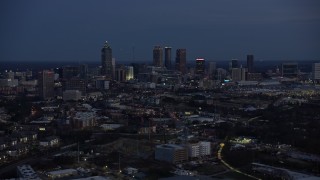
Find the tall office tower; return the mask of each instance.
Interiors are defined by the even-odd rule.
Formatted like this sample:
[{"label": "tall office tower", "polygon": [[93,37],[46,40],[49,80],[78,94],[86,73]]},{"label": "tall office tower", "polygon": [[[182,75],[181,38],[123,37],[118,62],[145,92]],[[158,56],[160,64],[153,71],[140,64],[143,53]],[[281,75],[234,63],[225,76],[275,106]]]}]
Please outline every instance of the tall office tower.
[{"label": "tall office tower", "polygon": [[210,63],[209,61],[208,75],[212,77],[213,77],[214,74],[216,70],[216,62],[211,61]]},{"label": "tall office tower", "polygon": [[134,67],[132,66],[127,66],[126,69],[126,81],[128,81],[134,79]]},{"label": "tall office tower", "polygon": [[298,76],[298,64],[296,63],[283,63],[282,66],[282,76],[285,77],[293,78]]},{"label": "tall office tower", "polygon": [[65,66],[63,67],[62,68],[62,78],[67,80],[68,79],[75,78],[73,77],[78,77],[79,75],[79,67],[77,66]]},{"label": "tall office tower", "polygon": [[116,74],[115,79],[119,82],[125,82],[126,80],[126,69],[124,67],[120,67],[116,69]]},{"label": "tall office tower", "polygon": [[248,73],[253,73],[254,71],[254,56],[252,55],[247,55],[247,63]]},{"label": "tall office tower", "polygon": [[167,69],[171,69],[171,47],[165,47],[165,66]]},{"label": "tall office tower", "polygon": [[85,95],[86,94],[86,90],[87,84],[86,80],[78,78],[72,78],[64,82],[63,83],[64,90],[76,90],[80,91],[82,95]]},{"label": "tall office tower", "polygon": [[81,79],[87,79],[88,71],[88,65],[86,64],[81,64],[79,67],[79,75]]},{"label": "tall office tower", "polygon": [[176,52],[176,70],[181,72],[183,74],[187,73],[186,72],[186,49],[177,49]]},{"label": "tall office tower", "polygon": [[315,82],[319,82],[320,80],[320,63],[314,63],[312,67],[312,78]]},{"label": "tall office tower", "polygon": [[116,62],[115,58],[112,58],[112,77],[114,80],[115,77],[115,75],[116,71],[115,73],[116,69]]},{"label": "tall office tower", "polygon": [[232,68],[232,81],[236,82],[237,81],[245,81],[246,79],[246,70],[247,72],[246,68]]},{"label": "tall office tower", "polygon": [[202,58],[197,58],[196,61],[196,74],[204,74],[205,70],[205,60]]},{"label": "tall office tower", "polygon": [[42,70],[44,71],[39,72],[38,80],[39,86],[39,94],[40,98],[46,100],[54,97],[54,72],[52,71],[46,70]]},{"label": "tall office tower", "polygon": [[104,44],[103,48],[101,50],[101,59],[102,67],[101,74],[106,76],[106,78],[111,79],[112,79],[113,75],[113,71],[112,58],[112,50],[110,46],[107,41]]},{"label": "tall office tower", "polygon": [[153,66],[159,67],[163,67],[163,48],[159,46],[155,46],[153,50]]},{"label": "tall office tower", "polygon": [[238,63],[238,59],[232,59],[231,64],[231,68],[238,68],[239,67]]}]

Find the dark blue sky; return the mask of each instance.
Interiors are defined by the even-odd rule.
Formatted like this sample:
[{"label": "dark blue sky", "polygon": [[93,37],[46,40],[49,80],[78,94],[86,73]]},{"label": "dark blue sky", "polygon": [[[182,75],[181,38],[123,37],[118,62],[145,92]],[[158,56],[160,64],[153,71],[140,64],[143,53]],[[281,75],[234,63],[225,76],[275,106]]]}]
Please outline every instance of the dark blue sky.
[{"label": "dark blue sky", "polygon": [[186,48],[188,61],[198,57],[203,57],[209,60],[228,60],[233,58],[244,59],[246,54],[253,53],[257,59],[270,60],[300,60],[307,59],[320,60],[320,0],[314,0],[182,0],[164,0],[160,1],[148,0],[119,0],[113,1],[101,0],[0,0],[0,61],[72,61],[80,62],[89,61],[100,62],[100,50],[105,40],[109,41],[113,50],[113,55],[117,61],[126,61],[132,59],[132,47],[135,46],[135,60],[151,61],[153,45],[171,46],[174,51],[178,48]]}]

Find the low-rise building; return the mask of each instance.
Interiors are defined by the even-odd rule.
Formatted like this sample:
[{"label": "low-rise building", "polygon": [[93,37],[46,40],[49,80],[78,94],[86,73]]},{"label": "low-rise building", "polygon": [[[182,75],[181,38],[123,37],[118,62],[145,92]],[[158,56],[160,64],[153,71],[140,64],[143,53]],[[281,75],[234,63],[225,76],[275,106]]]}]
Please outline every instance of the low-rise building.
[{"label": "low-rise building", "polygon": [[210,142],[202,141],[197,143],[191,144],[188,145],[188,149],[189,157],[193,158],[202,156],[206,156],[211,155],[211,144]]},{"label": "low-rise building", "polygon": [[81,99],[81,92],[78,90],[67,90],[63,92],[63,100],[66,101],[72,101],[70,100],[74,101],[77,101]]},{"label": "low-rise building", "polygon": [[51,147],[58,146],[59,144],[59,138],[55,136],[51,136],[49,137],[48,137],[44,139],[39,141],[39,145],[43,147]]},{"label": "low-rise building", "polygon": [[130,167],[128,167],[124,169],[124,172],[129,175],[132,175],[138,173],[138,169]]},{"label": "low-rise building", "polygon": [[7,148],[6,152],[8,156],[15,157],[16,157],[26,154],[29,150],[27,146],[23,144],[17,144],[17,145]]},{"label": "low-rise building", "polygon": [[30,165],[20,165],[22,166],[17,166],[17,176],[22,179],[35,180],[40,180],[40,179],[37,174]]},{"label": "low-rise building", "polygon": [[155,158],[156,160],[165,161],[171,163],[176,163],[183,162],[188,160],[188,152],[186,147],[180,145],[172,144],[162,144],[156,146],[155,154]]},{"label": "low-rise building", "polygon": [[95,112],[77,112],[75,115],[75,117],[73,117],[71,122],[72,122],[73,127],[78,128],[83,128],[90,127],[95,125]]},{"label": "low-rise building", "polygon": [[123,126],[122,124],[102,124],[100,127],[104,130],[113,130],[119,128]]},{"label": "low-rise building", "polygon": [[66,177],[71,176],[77,175],[77,173],[78,175],[77,170],[73,169],[62,169],[64,170],[51,171],[47,173],[49,177],[49,178],[53,179]]}]

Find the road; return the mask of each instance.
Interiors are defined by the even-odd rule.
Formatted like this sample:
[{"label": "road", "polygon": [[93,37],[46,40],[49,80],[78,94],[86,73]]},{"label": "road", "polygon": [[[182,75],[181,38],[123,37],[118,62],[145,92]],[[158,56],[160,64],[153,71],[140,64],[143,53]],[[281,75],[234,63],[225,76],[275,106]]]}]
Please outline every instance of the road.
[{"label": "road", "polygon": [[253,118],[248,119],[248,122],[250,122],[260,118],[261,117],[263,116],[258,116]]},{"label": "road", "polygon": [[11,163],[4,167],[1,167],[0,170],[0,178],[2,174],[15,170],[17,166],[25,164],[32,164],[42,158],[46,158],[58,153],[61,153],[67,151],[71,148],[73,144],[72,144],[68,146],[70,147],[64,148],[62,151],[60,148],[52,152],[43,153],[39,155],[39,154],[28,157],[24,159],[19,160],[16,162]]},{"label": "road", "polygon": [[16,170],[16,167],[23,164],[32,164],[32,162],[34,162],[37,158],[37,156],[33,156],[28,158],[27,158],[14,163],[7,166],[1,168],[0,171],[0,176],[5,173],[15,170]]},{"label": "road", "polygon": [[223,144],[225,143],[222,143],[221,142],[220,147],[217,154],[219,160],[227,167],[232,171],[236,172],[243,175],[247,176],[251,178],[261,180],[261,179],[251,175],[243,172],[235,168],[234,168],[222,159],[222,157],[221,153],[225,145]]}]

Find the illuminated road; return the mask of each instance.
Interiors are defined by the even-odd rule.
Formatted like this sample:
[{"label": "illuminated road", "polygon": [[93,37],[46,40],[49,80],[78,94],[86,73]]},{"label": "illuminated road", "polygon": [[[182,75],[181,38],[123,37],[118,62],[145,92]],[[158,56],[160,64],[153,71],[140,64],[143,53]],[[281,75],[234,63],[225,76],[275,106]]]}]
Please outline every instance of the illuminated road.
[{"label": "illuminated road", "polygon": [[260,178],[255,177],[249,174],[243,172],[239,170],[234,168],[231,166],[226,162],[222,159],[221,153],[224,146],[225,146],[223,142],[222,144],[221,142],[220,147],[217,154],[219,160],[227,167],[232,171],[236,172],[243,175],[247,176],[251,178],[260,180]]},{"label": "illuminated road", "polygon": [[258,117],[251,118],[247,121],[250,122],[260,118],[261,117],[263,116],[256,116]]}]

